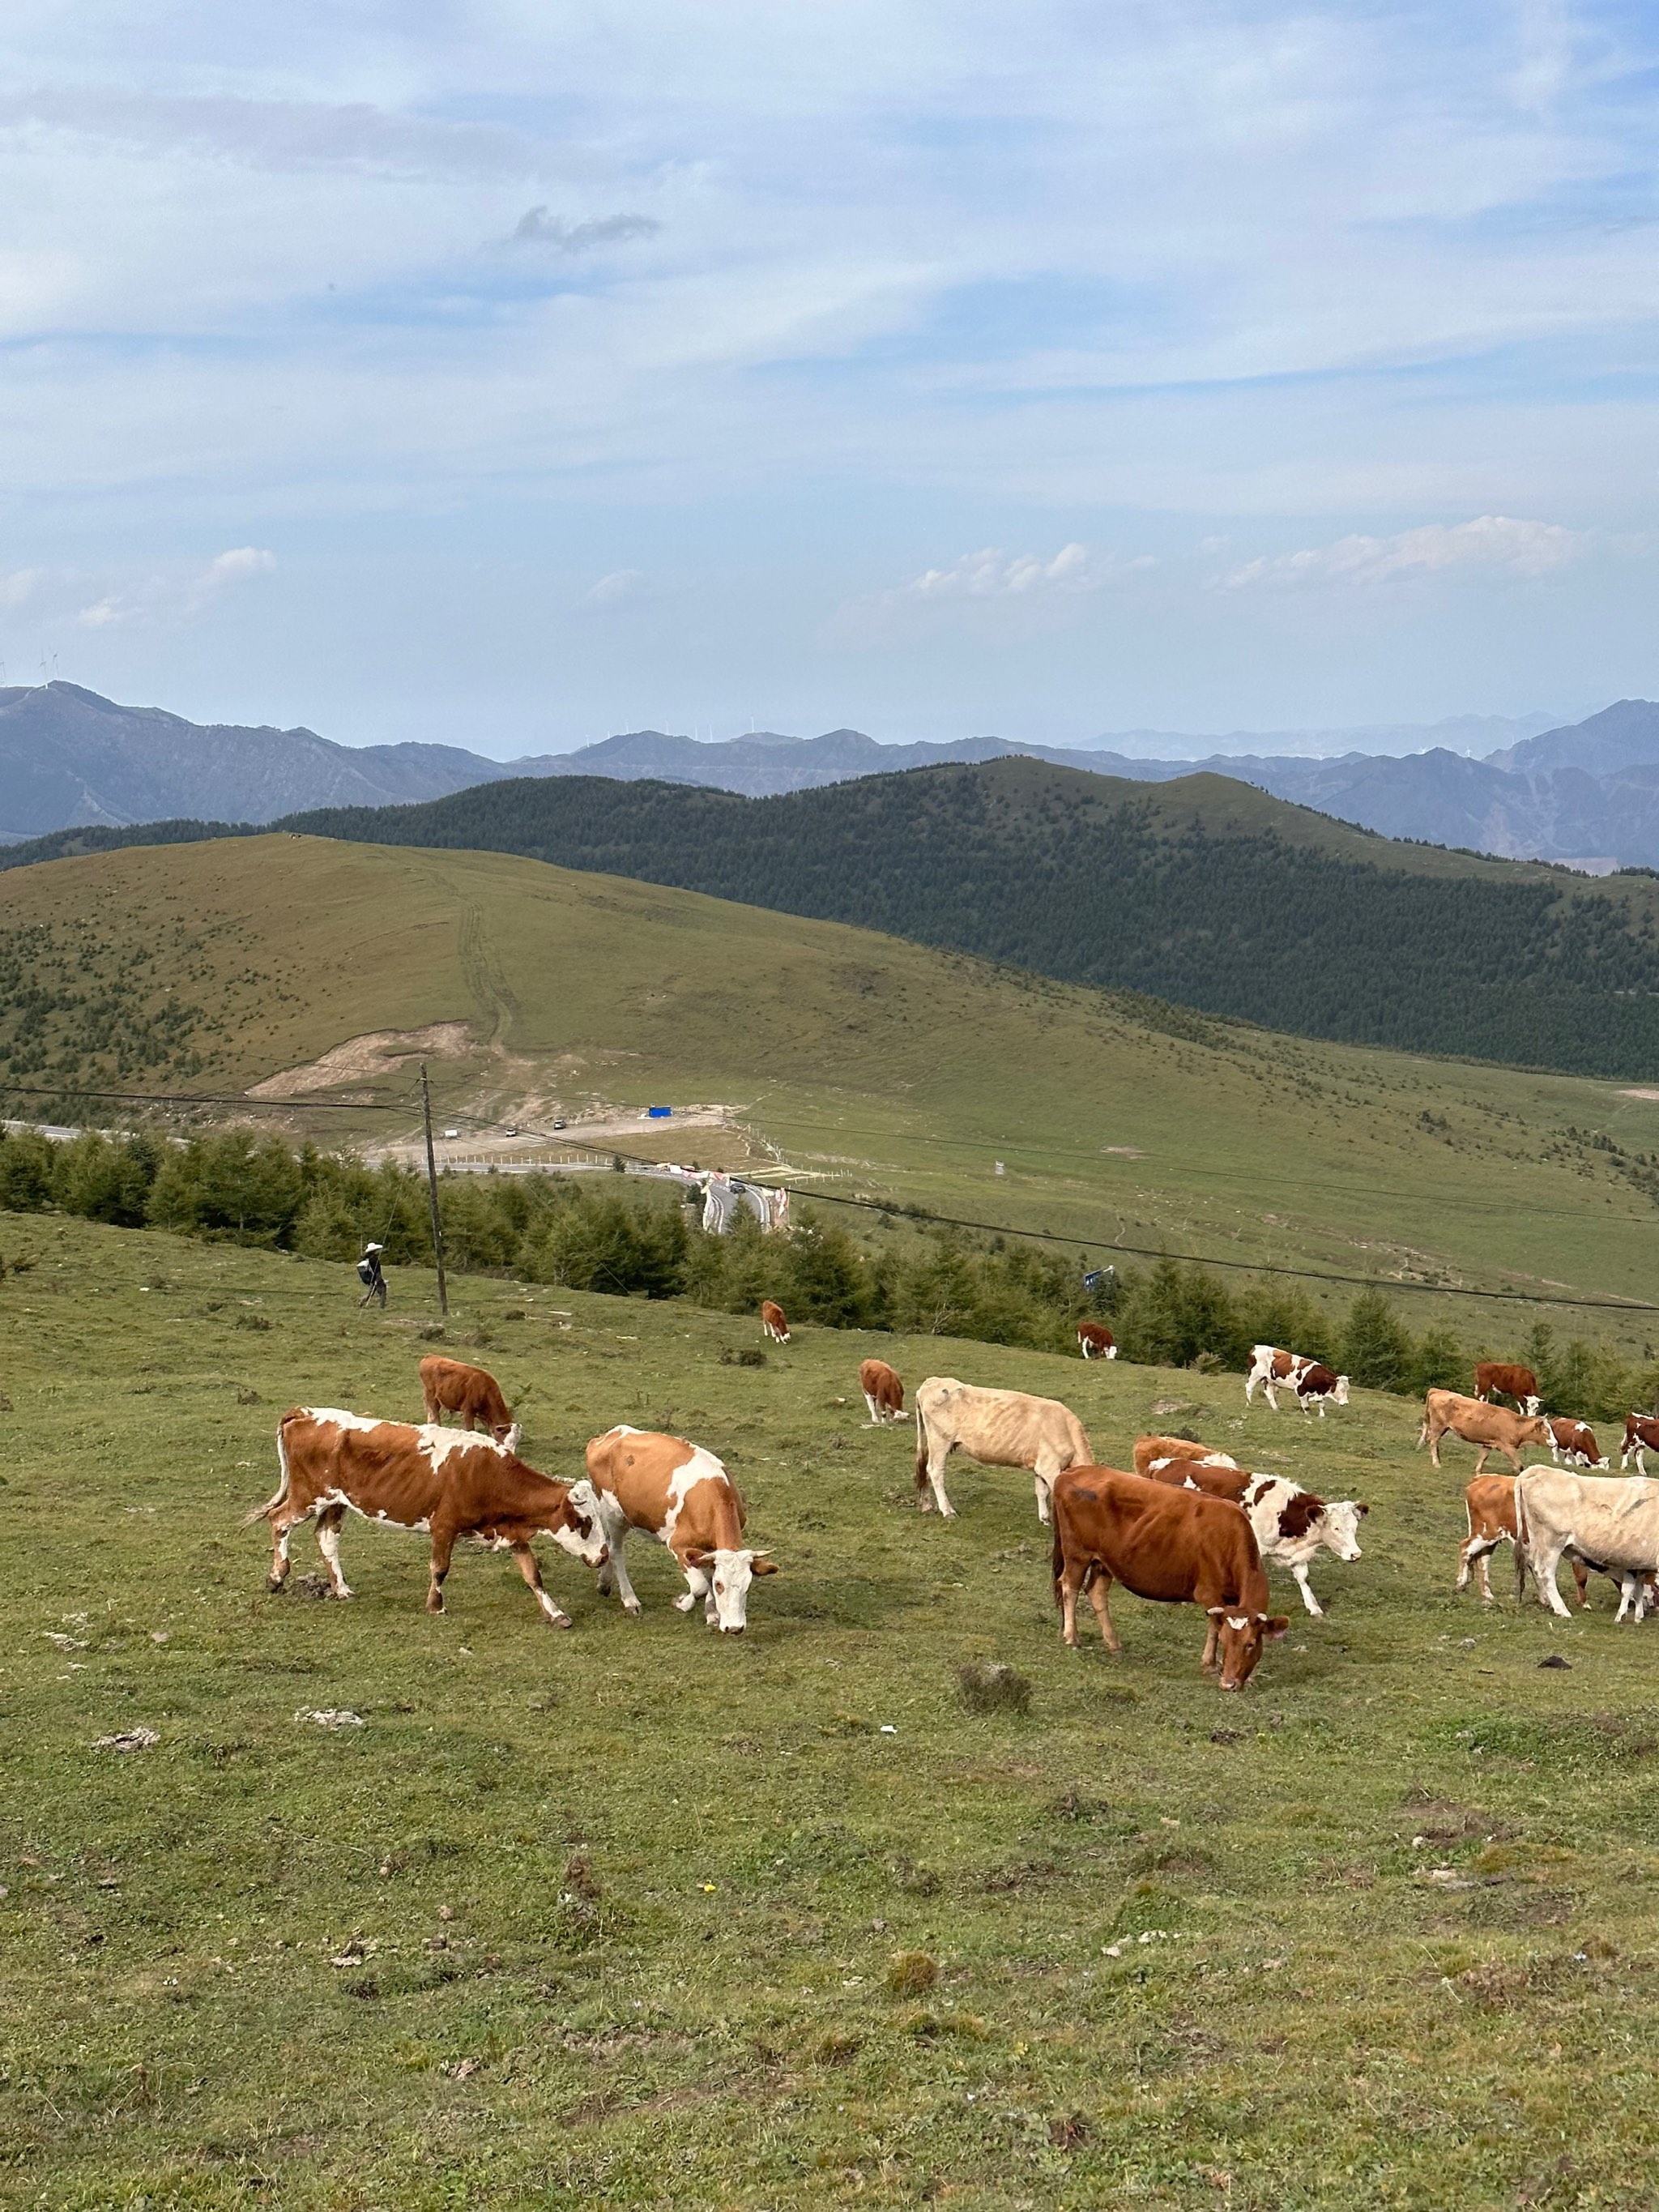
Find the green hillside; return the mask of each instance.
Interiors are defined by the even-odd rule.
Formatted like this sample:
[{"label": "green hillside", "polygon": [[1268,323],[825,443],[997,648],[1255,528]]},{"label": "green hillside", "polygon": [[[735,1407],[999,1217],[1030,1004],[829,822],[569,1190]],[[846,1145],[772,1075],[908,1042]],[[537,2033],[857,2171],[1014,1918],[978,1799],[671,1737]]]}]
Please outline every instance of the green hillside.
[{"label": "green hillside", "polygon": [[[248,1089],[290,1071],[277,1126],[356,1144],[412,1135],[411,1053],[428,1053],[440,1114],[548,1129],[554,1116],[626,1115],[640,1150],[647,1103],[723,1105],[720,1120],[664,1127],[659,1156],[783,1159],[829,1195],[869,1194],[993,1224],[1042,1228],[1101,1255],[1109,1243],[1321,1269],[1411,1284],[1651,1300],[1659,1100],[1607,1084],[1302,1042],[1131,997],[1046,981],[868,933],[495,854],[381,848],[283,836],[112,853],[11,872],[0,880],[0,914],[20,966],[0,1000],[0,1097],[22,1115],[81,1087]],[[1499,1348],[1518,1341],[1526,1312],[1444,1304],[1438,1316]],[[1559,1325],[1606,1334],[1636,1357],[1653,1340],[1650,1320],[1555,1315]],[[396,1103],[386,1116],[353,1116],[306,1103],[315,1095]],[[1413,1296],[1415,1327],[1437,1316],[1434,1297]]]}]

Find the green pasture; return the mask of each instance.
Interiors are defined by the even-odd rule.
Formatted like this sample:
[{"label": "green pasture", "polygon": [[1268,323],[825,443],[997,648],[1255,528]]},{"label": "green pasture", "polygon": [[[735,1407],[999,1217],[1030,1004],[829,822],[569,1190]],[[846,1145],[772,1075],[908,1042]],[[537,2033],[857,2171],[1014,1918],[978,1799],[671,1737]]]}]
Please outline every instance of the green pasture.
[{"label": "green pasture", "polygon": [[[720,1640],[672,1610],[666,1555],[636,1547],[637,1623],[550,1546],[545,1565],[574,1629],[548,1630],[507,1559],[459,1554],[443,1618],[426,1616],[421,1540],[348,1528],[352,1604],[264,1593],[266,1532],[237,1524],[274,1487],[274,1423],[296,1401],[411,1416],[431,1279],[398,1274],[387,1316],[358,1314],[349,1269],[34,1216],[0,1218],[0,2203],[52,2208],[708,2207],[1231,2208],[1633,2207],[1659,2197],[1649,2013],[1659,1952],[1652,1626],[1613,1629],[1610,1585],[1571,1624],[1505,1602],[1490,1615],[1450,1590],[1468,1455],[1429,1468],[1408,1403],[1365,1394],[1322,1423],[1244,1407],[1240,1381],[975,1346],[807,1331],[751,1368],[720,1358],[760,1346],[758,1325],[692,1310],[464,1280],[447,1339],[493,1367],[525,1413],[528,1457],[573,1475],[587,1435],[620,1419],[673,1426],[726,1457],[784,1572],[755,1589],[748,1638]],[[1028,1480],[952,1462],[955,1524],[916,1512],[910,1428],[866,1429],[855,1364],[878,1347],[914,1382],[932,1370],[1064,1395],[1109,1462],[1147,1422],[1188,1429],[1371,1509],[1362,1563],[1314,1569],[1329,1618],[1308,1621],[1278,1582],[1293,1629],[1237,1698],[1200,1677],[1198,1616],[1118,1599],[1124,1656],[1063,1650]],[[975,1658],[1012,1665],[1030,1686],[1028,1711],[968,1711],[956,1670]],[[97,1741],[143,1728],[159,1740],[126,1754]],[[345,1710],[363,1723],[331,1730],[301,1715]]]}]

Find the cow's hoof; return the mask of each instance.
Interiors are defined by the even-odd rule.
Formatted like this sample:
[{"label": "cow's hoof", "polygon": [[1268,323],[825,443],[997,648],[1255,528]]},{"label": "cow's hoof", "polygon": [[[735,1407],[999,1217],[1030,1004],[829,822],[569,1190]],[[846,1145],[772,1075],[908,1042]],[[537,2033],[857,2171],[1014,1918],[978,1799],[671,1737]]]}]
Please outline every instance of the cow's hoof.
[{"label": "cow's hoof", "polygon": [[683,1613],[690,1613],[698,1601],[694,1594],[687,1593],[676,1597],[672,1601],[676,1609]]},{"label": "cow's hoof", "polygon": [[551,1613],[546,1616],[550,1626],[556,1630],[569,1630],[573,1624],[570,1617],[562,1613],[556,1615]]},{"label": "cow's hoof", "polygon": [[431,1615],[441,1615],[445,1610],[444,1601],[441,1596],[429,1597],[426,1602],[426,1608]]},{"label": "cow's hoof", "polygon": [[627,1601],[623,1601],[623,1609],[630,1617],[638,1618],[641,1612],[641,1606],[636,1597]]},{"label": "cow's hoof", "polygon": [[273,1577],[267,1579],[267,1594],[276,1595],[282,1594],[285,1587],[285,1580]]}]

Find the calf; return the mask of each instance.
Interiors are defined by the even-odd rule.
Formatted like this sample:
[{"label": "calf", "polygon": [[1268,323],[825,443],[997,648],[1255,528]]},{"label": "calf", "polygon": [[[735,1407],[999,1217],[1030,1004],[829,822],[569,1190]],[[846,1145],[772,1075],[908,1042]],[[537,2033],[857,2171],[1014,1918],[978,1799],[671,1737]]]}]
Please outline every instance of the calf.
[{"label": "calf", "polygon": [[1573,1419],[1547,1417],[1551,1436],[1551,1456],[1554,1462],[1605,1471],[1609,1462],[1601,1451],[1594,1433],[1586,1424]]},{"label": "calf", "polygon": [[1152,1601],[1199,1604],[1209,1616],[1202,1668],[1212,1672],[1219,1653],[1222,1689],[1242,1690],[1260,1657],[1265,1641],[1284,1637],[1289,1620],[1268,1615],[1268,1587],[1254,1534],[1246,1516],[1230,1503],[1114,1470],[1080,1465],[1060,1474],[1053,1487],[1054,1534],[1052,1564],[1055,1600],[1062,1612],[1064,1641],[1077,1646],[1076,1599],[1086,1590],[1109,1651],[1121,1650],[1109,1613],[1109,1595],[1113,1580]]},{"label": "calf", "polygon": [[790,1341],[790,1331],[782,1308],[774,1301],[768,1299],[762,1302],[760,1312],[763,1332],[769,1339],[781,1343]]},{"label": "calf", "polygon": [[375,1522],[431,1534],[428,1611],[444,1611],[442,1589],[457,1538],[472,1534],[495,1549],[509,1549],[550,1624],[568,1628],[571,1623],[544,1587],[531,1539],[543,1531],[583,1564],[602,1567],[607,1556],[597,1496],[586,1481],[571,1485],[548,1480],[501,1444],[446,1429],[371,1419],[337,1409],[295,1408],[283,1415],[278,1429],[279,1488],[267,1504],[246,1517],[244,1527],[261,1519],[270,1522],[274,1542],[269,1589],[279,1593],[289,1571],[289,1539],[295,1527],[315,1516],[318,1543],[337,1598],[351,1597],[339,1564],[339,1533],[349,1510]]},{"label": "calf", "polygon": [[1649,1448],[1659,1451],[1659,1420],[1631,1413],[1626,1416],[1624,1444],[1620,1462],[1621,1471],[1627,1469],[1633,1455],[1639,1474],[1645,1475],[1644,1451]]},{"label": "calf", "polygon": [[902,1379],[890,1364],[872,1358],[860,1364],[860,1382],[870,1414],[870,1425],[879,1425],[883,1421],[902,1419],[904,1413],[904,1391]]},{"label": "calf", "polygon": [[1113,1334],[1103,1325],[1085,1320],[1078,1324],[1077,1335],[1082,1355],[1085,1359],[1098,1357],[1110,1360],[1117,1358],[1117,1349]]},{"label": "calf", "polygon": [[1133,1449],[1134,1472],[1144,1476],[1155,1461],[1189,1460],[1230,1469],[1238,1465],[1229,1455],[1191,1439],[1148,1434],[1137,1438]]},{"label": "calf", "polygon": [[[1516,1542],[1516,1477],[1510,1475],[1478,1476],[1467,1486],[1465,1495],[1468,1535],[1460,1552],[1456,1588],[1460,1592],[1468,1585],[1472,1566],[1479,1569],[1484,1604],[1494,1603],[1489,1577],[1489,1557],[1500,1542]],[[1609,1573],[1615,1581],[1623,1579],[1618,1572],[1573,1554],[1569,1557],[1580,1608],[1588,1607],[1588,1577],[1592,1571]],[[1656,1598],[1651,1588],[1647,1600],[1651,1608]],[[1524,1574],[1523,1562],[1516,1561]]]},{"label": "calf", "polygon": [[509,1451],[516,1454],[521,1440],[521,1425],[514,1419],[495,1378],[483,1369],[434,1355],[421,1359],[419,1368],[428,1423],[437,1424],[443,1411],[457,1414],[467,1432],[481,1426]]},{"label": "calf", "polygon": [[1520,1413],[1536,1417],[1540,1407],[1538,1382],[1533,1370],[1522,1365],[1495,1362],[1481,1362],[1474,1367],[1474,1395],[1478,1401],[1486,1401],[1502,1395],[1513,1398]]},{"label": "calf", "polygon": [[1310,1586],[1307,1567],[1322,1547],[1346,1562],[1361,1557],[1357,1526],[1370,1507],[1357,1500],[1328,1503],[1286,1479],[1254,1474],[1206,1461],[1176,1459],[1152,1462],[1147,1471],[1152,1480],[1226,1499],[1240,1506],[1250,1522],[1262,1559],[1289,1569],[1296,1581],[1308,1613],[1322,1618],[1322,1610]]},{"label": "calf", "polygon": [[620,1425],[588,1443],[586,1461],[610,1551],[599,1580],[602,1592],[614,1586],[626,1611],[637,1615],[641,1607],[627,1574],[623,1547],[630,1528],[642,1529],[672,1552],[684,1576],[688,1590],[672,1602],[688,1614],[702,1598],[707,1625],[726,1635],[744,1633],[747,1601],[751,1578],[779,1571],[769,1557],[740,1545],[746,1516],[742,1500],[722,1462],[706,1449],[671,1436]]},{"label": "calf", "polygon": [[1349,1379],[1306,1355],[1297,1355],[1266,1344],[1252,1346],[1252,1363],[1245,1384],[1247,1404],[1252,1402],[1256,1384],[1262,1384],[1268,1404],[1277,1413],[1276,1389],[1289,1385],[1304,1414],[1311,1405],[1317,1405],[1322,1419],[1328,1402],[1346,1407],[1349,1401]]},{"label": "calf", "polygon": [[1546,1601],[1559,1615],[1568,1616],[1555,1580],[1560,1559],[1570,1553],[1616,1576],[1622,1584],[1618,1620],[1633,1608],[1636,1621],[1643,1620],[1655,1576],[1659,1573],[1659,1486],[1641,1476],[1613,1478],[1538,1466],[1522,1472],[1516,1485],[1517,1595],[1523,1587],[1525,1571],[1530,1570]]},{"label": "calf", "polygon": [[917,1443],[915,1480],[924,1512],[935,1502],[943,1517],[955,1516],[944,1486],[943,1470],[949,1454],[957,1449],[983,1464],[1024,1468],[1033,1472],[1039,1521],[1049,1520],[1048,1493],[1055,1475],[1066,1468],[1092,1460],[1091,1443],[1077,1417],[1060,1402],[1015,1391],[988,1389],[965,1385],[954,1378],[929,1377],[919,1387],[915,1398]]},{"label": "calf", "polygon": [[1479,1447],[1474,1472],[1479,1476],[1491,1451],[1495,1449],[1505,1455],[1516,1474],[1521,1470],[1521,1446],[1530,1443],[1548,1449],[1553,1440],[1547,1423],[1540,1417],[1512,1413],[1505,1407],[1488,1404],[1446,1389],[1431,1389],[1427,1393],[1417,1449],[1427,1443],[1434,1467],[1439,1468],[1439,1443],[1449,1433]]}]

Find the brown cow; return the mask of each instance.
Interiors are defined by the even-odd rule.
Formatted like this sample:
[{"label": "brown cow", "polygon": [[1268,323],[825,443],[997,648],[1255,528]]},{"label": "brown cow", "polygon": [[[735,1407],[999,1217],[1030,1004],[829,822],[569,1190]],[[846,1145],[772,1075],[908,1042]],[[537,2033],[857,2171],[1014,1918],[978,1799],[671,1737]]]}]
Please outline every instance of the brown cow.
[{"label": "brown cow", "polygon": [[1626,1416],[1625,1439],[1620,1462],[1621,1471],[1627,1469],[1632,1457],[1635,1458],[1638,1473],[1645,1475],[1644,1451],[1649,1449],[1659,1451],[1659,1420],[1632,1413]]},{"label": "brown cow", "polygon": [[423,1358],[418,1364],[428,1424],[437,1424],[443,1411],[457,1414],[467,1432],[481,1426],[509,1452],[517,1453],[522,1437],[521,1425],[514,1419],[496,1380],[485,1370],[436,1355]]},{"label": "brown cow", "polygon": [[1226,1468],[1236,1468],[1238,1462],[1218,1449],[1183,1437],[1146,1434],[1137,1438],[1133,1449],[1134,1472],[1144,1476],[1154,1462],[1184,1459]]},{"label": "brown cow", "polygon": [[882,1360],[872,1358],[865,1360],[860,1367],[860,1384],[870,1413],[870,1425],[879,1425],[882,1422],[902,1419],[904,1413],[904,1390],[902,1379],[892,1367]]},{"label": "brown cow", "polygon": [[769,1557],[740,1545],[746,1516],[743,1501],[720,1460],[702,1448],[664,1433],[642,1431],[623,1425],[589,1441],[586,1461],[610,1551],[599,1578],[601,1592],[615,1587],[625,1610],[636,1615],[641,1607],[626,1571],[623,1547],[631,1528],[646,1531],[673,1553],[684,1575],[689,1590],[673,1601],[677,1609],[689,1613],[702,1597],[708,1626],[727,1634],[743,1634],[746,1626],[746,1602],[751,1578],[780,1571]]},{"label": "brown cow", "polygon": [[1268,1583],[1249,1521],[1237,1506],[1183,1488],[1173,1488],[1116,1470],[1080,1465],[1059,1474],[1053,1486],[1054,1538],[1052,1561],[1055,1601],[1062,1609],[1064,1641],[1075,1648],[1077,1598],[1087,1591],[1108,1650],[1116,1654],[1121,1648],[1109,1614],[1109,1591],[1114,1580],[1147,1601],[1199,1604],[1209,1616],[1202,1668],[1212,1672],[1219,1653],[1222,1689],[1241,1690],[1260,1658],[1264,1641],[1284,1637],[1289,1619],[1268,1615]]},{"label": "brown cow", "polygon": [[1593,1431],[1583,1422],[1570,1418],[1547,1417],[1552,1435],[1551,1455],[1553,1462],[1605,1471],[1609,1462],[1602,1454]]},{"label": "brown cow", "polygon": [[764,1334],[775,1341],[784,1343],[790,1341],[790,1331],[782,1308],[774,1301],[768,1299],[763,1301],[759,1310]]},{"label": "brown cow", "polygon": [[1511,1413],[1507,1408],[1472,1399],[1449,1390],[1431,1388],[1426,1395],[1425,1412],[1417,1448],[1428,1444],[1433,1465],[1439,1467],[1438,1446],[1444,1435],[1450,1433],[1479,1447],[1474,1474],[1480,1474],[1489,1453],[1495,1449],[1504,1454],[1517,1474],[1521,1470],[1521,1445],[1531,1443],[1547,1449],[1552,1440],[1547,1423],[1540,1418]]},{"label": "brown cow", "polygon": [[1481,1362],[1474,1366],[1474,1397],[1484,1403],[1503,1395],[1514,1400],[1518,1411],[1527,1416],[1537,1416],[1540,1407],[1538,1382],[1534,1371],[1522,1365],[1495,1362]]},{"label": "brown cow", "polygon": [[[1489,1557],[1501,1541],[1516,1541],[1515,1497],[1516,1478],[1512,1475],[1480,1475],[1470,1481],[1465,1491],[1468,1536],[1460,1551],[1456,1590],[1467,1589],[1473,1568],[1478,1568],[1484,1604],[1495,1603],[1489,1580]],[[1580,1607],[1587,1607],[1589,1566],[1576,1555],[1571,1559]],[[1518,1571],[1524,1577],[1524,1560],[1518,1559]]]},{"label": "brown cow", "polygon": [[1077,1335],[1082,1356],[1086,1359],[1097,1357],[1110,1360],[1117,1358],[1117,1349],[1113,1334],[1103,1325],[1085,1320],[1078,1324]]},{"label": "brown cow", "polygon": [[246,1516],[244,1527],[263,1518],[271,1524],[274,1552],[268,1587],[279,1593],[289,1571],[289,1542],[293,1528],[315,1516],[319,1547],[337,1599],[351,1597],[339,1565],[339,1533],[349,1510],[374,1522],[431,1534],[431,1556],[427,1609],[443,1612],[442,1589],[457,1538],[473,1534],[496,1549],[509,1548],[549,1622],[562,1628],[571,1623],[544,1587],[531,1539],[542,1531],[586,1565],[603,1566],[607,1554],[598,1498],[586,1481],[571,1485],[547,1479],[495,1442],[441,1428],[375,1420],[337,1409],[295,1407],[283,1416],[278,1429],[279,1488],[264,1506]]}]

